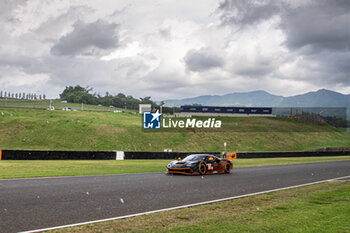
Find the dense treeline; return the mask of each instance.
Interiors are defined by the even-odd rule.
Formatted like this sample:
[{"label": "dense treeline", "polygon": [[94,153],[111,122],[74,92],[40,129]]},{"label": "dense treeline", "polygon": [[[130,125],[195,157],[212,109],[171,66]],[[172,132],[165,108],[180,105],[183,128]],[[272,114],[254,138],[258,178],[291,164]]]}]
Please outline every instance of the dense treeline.
[{"label": "dense treeline", "polygon": [[[120,93],[116,95],[112,95],[106,92],[104,96],[99,95],[101,94],[92,93],[93,89],[88,87],[85,88],[78,85],[76,86],[67,86],[64,90],[60,95],[60,99],[73,103],[80,103],[96,105],[100,104],[104,106],[112,106],[120,108],[132,109],[137,110],[140,104],[151,104],[152,108],[159,108],[159,105],[151,100],[151,97],[149,96],[143,98],[137,99],[131,96]],[[163,113],[172,113],[178,110],[178,108],[163,107]]]}]

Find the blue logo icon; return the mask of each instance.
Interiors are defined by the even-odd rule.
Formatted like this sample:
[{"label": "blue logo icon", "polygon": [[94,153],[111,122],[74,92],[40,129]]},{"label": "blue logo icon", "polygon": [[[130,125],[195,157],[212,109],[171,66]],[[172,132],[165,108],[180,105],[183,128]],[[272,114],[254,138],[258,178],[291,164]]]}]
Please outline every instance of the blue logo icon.
[{"label": "blue logo icon", "polygon": [[156,112],[144,112],[143,115],[143,128],[146,129],[160,129],[161,127],[161,112],[160,114],[158,109]]}]

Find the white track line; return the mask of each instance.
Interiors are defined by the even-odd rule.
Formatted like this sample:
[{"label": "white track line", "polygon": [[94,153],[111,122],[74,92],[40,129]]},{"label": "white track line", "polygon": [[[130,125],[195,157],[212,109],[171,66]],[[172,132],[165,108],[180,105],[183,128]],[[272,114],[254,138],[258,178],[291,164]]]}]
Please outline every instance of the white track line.
[{"label": "white track line", "polygon": [[22,233],[29,233],[40,232],[59,229],[64,228],[84,225],[108,221],[128,218],[143,215],[161,212],[173,210],[190,207],[208,204],[223,201],[247,197],[256,195],[279,191],[288,189],[300,187],[316,184],[347,178],[350,178],[350,174],[349,176],[346,176],[334,178],[303,184],[291,186],[275,189],[264,191],[253,193],[241,195],[225,198],[208,201],[191,204],[179,206],[168,208],[150,211],[139,213],[122,216],[104,219],[85,222],[72,224],[53,227],[40,229],[21,232]]}]

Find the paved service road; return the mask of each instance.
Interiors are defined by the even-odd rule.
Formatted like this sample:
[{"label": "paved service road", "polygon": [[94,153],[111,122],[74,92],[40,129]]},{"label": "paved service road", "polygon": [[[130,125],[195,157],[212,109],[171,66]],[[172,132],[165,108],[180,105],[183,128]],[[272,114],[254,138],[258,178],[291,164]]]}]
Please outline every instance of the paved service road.
[{"label": "paved service road", "polygon": [[350,175],[350,161],[342,161],[338,162],[332,162],[305,164],[240,168],[231,170],[231,174],[198,176],[175,176],[158,173],[133,174],[77,177],[36,179],[0,180],[0,232],[14,232],[38,229],[101,219],[114,217],[194,203],[285,187]]}]

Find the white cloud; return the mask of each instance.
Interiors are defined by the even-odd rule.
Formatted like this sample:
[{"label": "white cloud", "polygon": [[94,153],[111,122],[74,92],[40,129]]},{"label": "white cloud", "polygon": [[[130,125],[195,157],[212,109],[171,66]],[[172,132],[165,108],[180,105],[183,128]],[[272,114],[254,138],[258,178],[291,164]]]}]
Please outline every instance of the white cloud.
[{"label": "white cloud", "polygon": [[85,1],[81,0],[47,1],[32,0],[30,1],[7,1],[0,3],[0,23],[1,27],[0,48],[0,83],[3,88],[14,89],[39,89],[51,97],[56,97],[68,85],[92,86],[99,93],[107,91],[111,93],[123,92],[138,97],[151,95],[153,99],[162,99],[188,97],[207,94],[216,94],[263,89],[274,94],[291,95],[323,88],[349,92],[350,87],[348,63],[350,59],[348,44],[349,31],[347,26],[350,10],[347,4],[341,5],[323,0],[315,7],[315,1],[288,0],[283,1],[265,0],[257,5],[257,1],[205,1],[195,2],[166,0],[157,2],[152,0],[138,1],[122,0]]},{"label": "white cloud", "polygon": [[[11,69],[7,68],[2,68],[0,71],[2,73],[6,73],[6,75],[2,75],[0,78],[0,82],[1,90],[5,91],[16,92],[24,92],[28,93],[32,92],[45,94],[45,89],[50,78],[49,75],[44,73],[30,74],[24,72]],[[52,87],[50,88],[54,88],[56,87]]]}]

